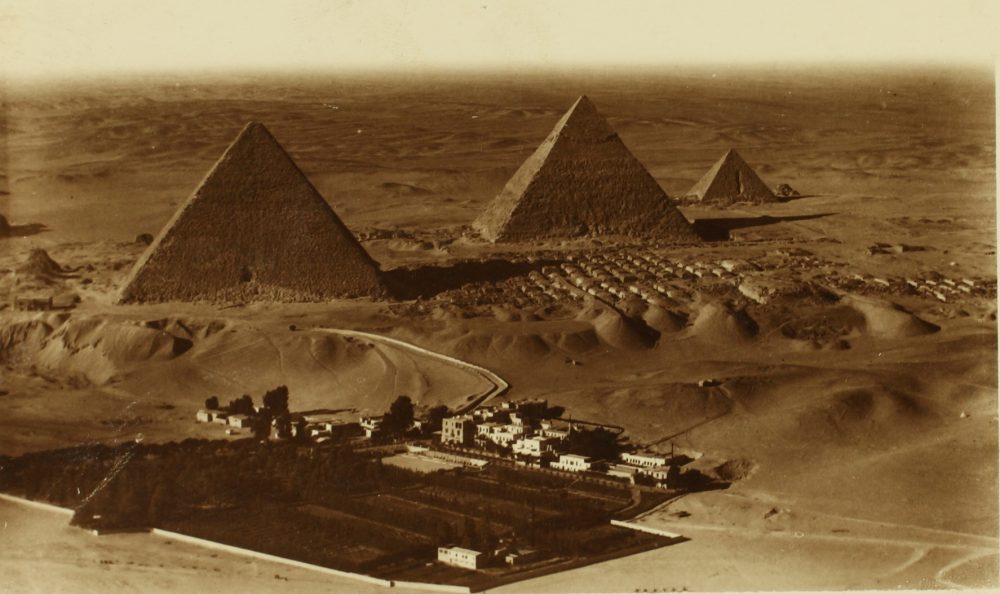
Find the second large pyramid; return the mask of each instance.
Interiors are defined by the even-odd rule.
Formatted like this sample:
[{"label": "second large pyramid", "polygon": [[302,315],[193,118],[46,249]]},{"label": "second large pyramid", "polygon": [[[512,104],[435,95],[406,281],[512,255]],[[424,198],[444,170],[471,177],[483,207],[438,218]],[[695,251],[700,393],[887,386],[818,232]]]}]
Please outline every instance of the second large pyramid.
[{"label": "second large pyramid", "polygon": [[672,242],[693,242],[699,240],[689,223],[646,169],[627,148],[616,133],[587,97],[581,96],[560,120],[547,138],[521,166],[494,200],[473,225],[485,239],[495,242],[600,235],[623,235]]}]

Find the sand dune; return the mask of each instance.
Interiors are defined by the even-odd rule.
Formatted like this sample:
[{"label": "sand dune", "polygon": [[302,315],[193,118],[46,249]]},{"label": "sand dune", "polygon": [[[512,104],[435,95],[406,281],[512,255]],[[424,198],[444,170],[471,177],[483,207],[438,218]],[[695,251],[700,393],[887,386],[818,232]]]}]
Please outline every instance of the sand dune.
[{"label": "sand dune", "polygon": [[677,312],[673,311],[655,305],[649,307],[642,315],[642,319],[652,328],[661,333],[671,333],[680,331],[686,326],[687,320],[687,316]]},{"label": "sand dune", "polygon": [[901,306],[854,295],[847,295],[842,300],[845,304],[859,312],[864,318],[866,326],[866,331],[869,335],[881,338],[898,338],[919,336],[939,331],[940,327],[920,318]]},{"label": "sand dune", "polygon": [[732,311],[721,305],[714,303],[706,303],[698,309],[687,335],[696,337],[700,339],[718,343],[735,344],[750,342],[758,335],[759,328],[756,322],[744,311]]},{"label": "sand dune", "polygon": [[357,339],[322,333],[258,327],[246,324],[160,318],[144,324],[89,316],[41,316],[4,326],[0,332],[0,360],[25,371],[35,368],[56,376],[84,378],[95,387],[113,384],[118,389],[191,407],[214,393],[233,399],[243,393],[258,394],[279,384],[289,385],[297,408],[355,407],[381,413],[398,394],[409,394],[418,404],[459,403],[465,396],[486,389],[484,382],[474,374],[461,372],[441,362]]}]

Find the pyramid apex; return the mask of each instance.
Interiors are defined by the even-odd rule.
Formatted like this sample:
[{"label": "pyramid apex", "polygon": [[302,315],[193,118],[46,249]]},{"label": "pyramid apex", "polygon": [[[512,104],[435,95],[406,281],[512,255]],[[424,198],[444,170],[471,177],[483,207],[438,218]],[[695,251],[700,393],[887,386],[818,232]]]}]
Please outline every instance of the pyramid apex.
[{"label": "pyramid apex", "polygon": [[251,135],[262,135],[273,136],[264,124],[258,121],[249,121],[237,137],[238,139],[245,136]]},{"label": "pyramid apex", "polygon": [[576,111],[580,106],[587,108],[591,110],[596,111],[596,107],[586,94],[581,94],[573,104],[568,112]]}]

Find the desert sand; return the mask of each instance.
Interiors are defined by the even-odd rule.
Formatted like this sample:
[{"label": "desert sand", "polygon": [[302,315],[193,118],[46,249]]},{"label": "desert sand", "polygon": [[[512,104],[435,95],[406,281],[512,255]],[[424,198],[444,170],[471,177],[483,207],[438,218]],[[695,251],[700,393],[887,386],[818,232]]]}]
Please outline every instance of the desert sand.
[{"label": "desert sand", "polygon": [[[456,404],[483,387],[479,377],[409,353],[330,336],[322,328],[349,328],[387,335],[486,367],[511,383],[511,398],[542,396],[582,417],[624,425],[633,442],[694,457],[693,465],[733,479],[728,491],[687,496],[642,520],[687,534],[687,543],[505,588],[510,591],[784,589],[997,586],[998,476],[994,94],[990,73],[973,71],[829,71],[698,72],[425,79],[421,81],[338,76],[238,79],[156,78],[13,89],[9,94],[9,195],[0,196],[0,211],[10,222],[0,253],[7,295],[70,293],[81,298],[75,309],[55,312],[0,311],[1,388],[0,453],[11,454],[95,440],[175,439],[204,434],[190,420],[203,399],[215,392],[226,398],[289,384],[293,406],[380,411],[399,393],[409,393],[421,405]],[[114,296],[146,246],[136,236],[157,234],[248,120],[262,120],[381,267],[397,297],[304,303],[114,305]],[[804,196],[778,205],[684,206],[680,211],[712,242],[680,247],[621,240],[556,239],[500,246],[481,240],[470,227],[576,98],[585,92],[667,194],[681,197],[727,149],[736,148],[771,187],[787,182]],[[528,274],[577,258],[625,257],[637,253],[704,273],[667,277],[671,296],[607,303],[574,289],[545,292]],[[60,271],[17,270],[40,247],[60,266]],[[19,551],[39,558],[50,544],[22,530]],[[73,583],[105,584],[101,568],[74,569]],[[710,273],[725,262],[736,262],[740,284],[730,272]]]}]

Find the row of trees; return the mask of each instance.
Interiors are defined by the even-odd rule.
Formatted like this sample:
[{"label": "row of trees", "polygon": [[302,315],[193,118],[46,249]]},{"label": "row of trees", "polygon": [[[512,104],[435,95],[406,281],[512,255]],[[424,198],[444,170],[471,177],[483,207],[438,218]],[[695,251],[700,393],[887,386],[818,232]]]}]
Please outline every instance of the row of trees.
[{"label": "row of trees", "polygon": [[[253,415],[257,413],[252,396],[246,394],[232,400],[224,408],[220,406],[219,396],[213,395],[205,400],[205,408],[211,410],[224,410],[231,414],[240,414]],[[289,391],[287,386],[281,385],[264,393],[262,400],[264,409],[273,417],[289,412]]]},{"label": "row of trees", "polygon": [[[401,395],[392,402],[387,412],[383,415],[381,428],[383,436],[390,437],[396,437],[404,435],[411,431],[416,420],[414,404],[409,396]],[[439,405],[429,409],[427,413],[425,430],[431,432],[440,430],[444,419],[452,414],[446,405]]]},{"label": "row of trees", "polygon": [[[219,397],[214,395],[205,400],[205,408],[209,410],[224,410],[229,414],[241,414],[251,417],[253,421],[251,428],[256,439],[266,439],[270,434],[273,423],[279,438],[285,439],[293,437],[293,424],[289,408],[289,390],[284,384],[266,392],[263,396],[261,410],[257,409],[251,396],[248,393],[230,401],[225,407],[220,407]],[[305,438],[304,431],[296,431],[296,435]]]},{"label": "row of trees", "polygon": [[596,460],[616,460],[622,450],[622,446],[615,433],[602,427],[597,428],[571,431],[564,441],[564,447],[566,452],[590,457]]}]

